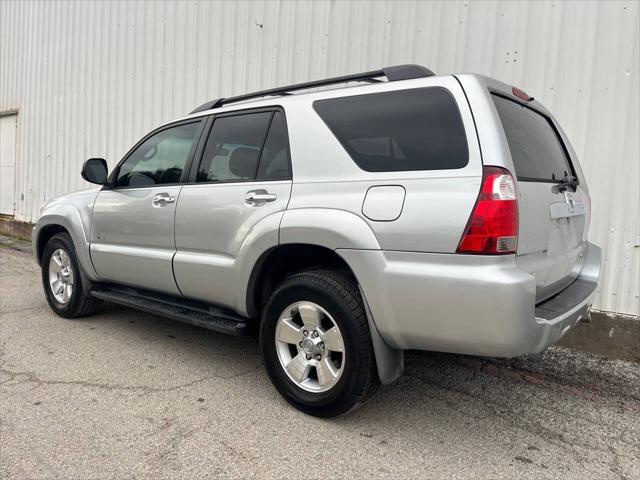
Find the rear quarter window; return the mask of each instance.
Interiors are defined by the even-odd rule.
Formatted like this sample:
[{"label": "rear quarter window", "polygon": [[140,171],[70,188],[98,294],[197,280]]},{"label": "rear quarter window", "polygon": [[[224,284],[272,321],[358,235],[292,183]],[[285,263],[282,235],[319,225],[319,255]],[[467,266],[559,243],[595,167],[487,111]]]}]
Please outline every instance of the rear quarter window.
[{"label": "rear quarter window", "polygon": [[492,94],[493,100],[499,115],[508,143],[518,181],[559,182],[567,175],[574,175],[563,145],[549,119],[531,108],[498,95]]},{"label": "rear quarter window", "polygon": [[466,166],[468,162],[468,147],[463,123],[455,100],[449,91],[440,86],[335,98],[315,101],[313,107],[357,165],[365,171],[376,172],[456,169]]}]

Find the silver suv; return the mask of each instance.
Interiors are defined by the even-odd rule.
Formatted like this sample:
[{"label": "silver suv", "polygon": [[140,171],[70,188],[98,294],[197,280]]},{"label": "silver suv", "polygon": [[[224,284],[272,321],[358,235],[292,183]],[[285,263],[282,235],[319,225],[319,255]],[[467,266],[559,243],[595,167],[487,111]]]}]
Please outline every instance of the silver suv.
[{"label": "silver suv", "polygon": [[287,401],[309,414],[328,417],[347,412],[368,399],[379,383],[389,384],[403,372],[403,350],[414,349],[503,357],[540,352],[563,336],[588,311],[599,277],[601,249],[586,240],[590,213],[589,192],[576,155],[558,123],[542,105],[517,88],[477,75],[435,75],[423,66],[405,65],[210,101],[185,117],[155,129],[136,144],[108,176],[105,159],[87,159],[81,176],[100,187],[48,201],[32,234],[48,303],[58,315],[73,318],[93,313],[105,300],[236,336],[258,331],[266,369],[273,383]]}]

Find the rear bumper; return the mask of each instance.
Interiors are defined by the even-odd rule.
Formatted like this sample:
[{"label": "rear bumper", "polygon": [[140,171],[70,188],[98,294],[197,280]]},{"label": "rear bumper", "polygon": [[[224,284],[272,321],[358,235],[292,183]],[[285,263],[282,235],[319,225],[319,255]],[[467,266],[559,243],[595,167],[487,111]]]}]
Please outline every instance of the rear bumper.
[{"label": "rear bumper", "polygon": [[491,257],[483,256],[353,250],[337,250],[352,268],[362,288],[378,330],[385,341],[393,348],[427,350],[488,356],[508,357],[539,352],[558,340],[589,311],[591,300],[595,292],[600,271],[601,251],[596,245],[589,243],[582,273],[569,287],[539,305],[535,304],[536,287],[534,276],[517,267],[514,256]]}]

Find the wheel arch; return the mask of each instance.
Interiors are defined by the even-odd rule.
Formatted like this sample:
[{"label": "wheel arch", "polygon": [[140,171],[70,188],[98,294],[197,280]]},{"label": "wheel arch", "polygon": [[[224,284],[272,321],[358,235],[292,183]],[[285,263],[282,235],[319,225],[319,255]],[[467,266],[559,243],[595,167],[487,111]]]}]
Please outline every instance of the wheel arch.
[{"label": "wheel arch", "polygon": [[46,245],[50,238],[59,233],[65,232],[69,234],[73,243],[77,259],[81,269],[90,281],[97,281],[99,278],[93,267],[90,256],[89,249],[89,240],[88,231],[85,231],[87,221],[83,221],[83,217],[75,208],[58,206],[54,211],[49,211],[39,219],[33,232],[32,237],[33,250],[39,265],[42,260],[42,254]]},{"label": "wheel arch", "polygon": [[302,243],[279,244],[267,250],[260,256],[252,269],[246,291],[247,314],[251,317],[256,317],[272,291],[286,277],[294,273],[314,268],[332,268],[342,271],[357,280],[353,272],[345,260],[334,251],[322,245]]},{"label": "wheel arch", "polygon": [[329,208],[300,208],[285,211],[280,226],[280,244],[298,243],[318,245],[333,250],[344,248],[357,249],[380,250],[380,245],[373,231],[367,222],[359,216],[349,211]]},{"label": "wheel arch", "polygon": [[246,294],[247,311],[251,317],[258,317],[260,311],[270,294],[284,278],[294,273],[311,269],[331,269],[340,271],[353,278],[359,290],[368,322],[375,355],[377,372],[381,383],[388,384],[397,379],[404,371],[404,355],[402,350],[391,348],[382,337],[378,330],[367,301],[354,272],[345,259],[333,250],[322,245],[301,243],[280,244],[271,248],[263,253],[255,264],[249,278]]},{"label": "wheel arch", "polygon": [[49,240],[54,236],[59,233],[66,233],[70,235],[69,231],[61,225],[56,223],[50,223],[52,224],[47,224],[40,228],[34,241],[34,251],[38,264],[41,265],[42,259],[44,252],[45,247]]}]

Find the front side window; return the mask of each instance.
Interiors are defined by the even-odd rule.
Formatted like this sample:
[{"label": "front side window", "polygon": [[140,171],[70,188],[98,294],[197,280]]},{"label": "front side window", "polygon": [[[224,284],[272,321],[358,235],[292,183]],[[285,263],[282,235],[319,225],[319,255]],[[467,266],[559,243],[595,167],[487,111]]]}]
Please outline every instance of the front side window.
[{"label": "front side window", "polygon": [[336,98],[314,101],[314,108],[358,166],[366,171],[377,172],[455,169],[465,167],[468,162],[468,150],[465,129],[455,100],[449,91],[440,87],[422,88]]},{"label": "front side window", "polygon": [[151,136],[132,152],[120,167],[116,181],[116,187],[140,187],[176,183],[180,181],[188,157],[196,137],[200,122],[195,122],[165,129]]},{"label": "front side window", "polygon": [[225,182],[259,180],[273,180],[290,178],[288,145],[282,112],[267,111],[216,118],[208,138],[196,178],[196,182]]}]

